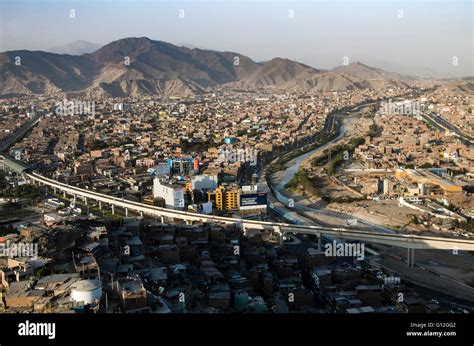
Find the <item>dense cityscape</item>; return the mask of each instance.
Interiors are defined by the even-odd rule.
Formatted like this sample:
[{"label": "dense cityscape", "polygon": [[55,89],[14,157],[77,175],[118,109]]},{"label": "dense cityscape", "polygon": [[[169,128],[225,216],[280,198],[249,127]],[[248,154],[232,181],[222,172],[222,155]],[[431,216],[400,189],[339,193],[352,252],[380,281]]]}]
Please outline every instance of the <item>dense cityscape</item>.
[{"label": "dense cityscape", "polygon": [[[363,261],[347,256],[327,256],[315,235],[247,230],[238,225],[184,222],[173,218],[155,217],[71,195],[30,182],[9,163],[22,162],[33,171],[62,183],[129,201],[175,210],[253,220],[290,222],[370,230],[375,227],[394,232],[472,240],[472,157],[470,147],[472,111],[468,93],[456,92],[457,85],[431,83],[406,89],[394,88],[312,94],[245,93],[225,88],[196,97],[148,97],[143,100],[129,99],[73,100],[25,96],[2,101],[2,143],[6,143],[18,129],[35,123],[27,134],[7,148],[2,176],[2,241],[9,249],[22,243],[36,244],[38,258],[4,256],[2,262],[2,311],[58,312],[88,308],[103,312],[149,311],[154,312],[228,312],[232,311],[277,312],[291,311],[360,313],[367,312],[470,311],[471,289],[461,291],[457,279],[473,285],[472,262],[461,256],[436,254],[436,264],[429,258],[437,251],[421,250],[415,268],[403,268],[405,253],[392,247],[367,244],[372,250]],[[293,178],[281,186],[286,167],[292,167],[294,157],[310,152]],[[437,292],[417,292],[418,285],[450,294],[461,300],[459,304],[441,301]],[[461,133],[442,129],[428,114],[445,119]],[[443,269],[452,271],[449,279],[432,278]],[[87,294],[95,301],[76,301],[74,296]]]},{"label": "dense cityscape", "polygon": [[[385,4],[346,4],[342,12],[334,5],[306,3],[286,9],[289,4],[200,4],[157,2],[111,5],[101,0],[65,6],[61,2],[39,5],[27,0],[23,4],[2,3],[0,54],[0,316],[13,325],[15,341],[27,336],[47,337],[61,341],[75,322],[57,323],[55,315],[96,318],[115,318],[117,333],[102,333],[125,338],[119,329],[140,330],[145,313],[166,332],[169,324],[194,315],[197,329],[223,329],[245,315],[247,326],[261,326],[258,318],[265,316],[275,330],[291,325],[285,316],[305,317],[323,331],[341,319],[341,339],[363,330],[360,337],[391,337],[381,325],[387,323],[397,342],[405,338],[428,342],[434,338],[469,341],[466,322],[442,317],[464,318],[474,313],[474,85],[472,65],[472,33],[466,35],[472,3],[456,2],[449,13],[443,3]],[[443,27],[444,14],[453,25],[451,34],[431,32],[433,26]],[[204,10],[215,15],[215,23],[196,25]],[[348,27],[327,29],[329,18]],[[200,333],[193,329],[183,333],[183,340]],[[38,13],[38,23],[31,21],[31,13]],[[146,28],[149,20],[161,30]],[[104,320],[90,320],[94,328]],[[241,16],[248,9],[248,24]],[[221,321],[206,320],[219,314]]]}]

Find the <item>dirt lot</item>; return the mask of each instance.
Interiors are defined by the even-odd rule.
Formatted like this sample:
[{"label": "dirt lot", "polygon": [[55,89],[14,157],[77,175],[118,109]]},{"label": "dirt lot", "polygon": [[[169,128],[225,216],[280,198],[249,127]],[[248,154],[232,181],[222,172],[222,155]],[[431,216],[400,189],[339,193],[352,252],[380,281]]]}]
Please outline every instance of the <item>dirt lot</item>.
[{"label": "dirt lot", "polygon": [[328,207],[329,209],[350,214],[373,223],[396,229],[407,229],[415,231],[420,231],[420,228],[410,224],[412,215],[420,215],[420,213],[410,208],[403,206],[399,206],[398,201],[394,200],[384,200],[380,201],[367,201],[351,203],[331,203]]}]

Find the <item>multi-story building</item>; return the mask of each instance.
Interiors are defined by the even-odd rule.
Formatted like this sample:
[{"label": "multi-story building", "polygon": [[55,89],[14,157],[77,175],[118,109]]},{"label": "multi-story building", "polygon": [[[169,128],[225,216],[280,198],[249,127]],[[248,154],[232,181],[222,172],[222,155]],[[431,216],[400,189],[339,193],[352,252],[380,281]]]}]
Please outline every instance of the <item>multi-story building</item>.
[{"label": "multi-story building", "polygon": [[227,186],[221,185],[214,190],[208,192],[208,201],[213,201],[217,210],[225,210],[229,211],[238,209],[238,203],[239,189],[235,186]]},{"label": "multi-story building", "polygon": [[166,208],[177,209],[184,209],[184,191],[183,186],[178,184],[162,181],[158,178],[155,178],[153,182],[153,198],[162,198],[165,202]]},{"label": "multi-story building", "polygon": [[170,158],[169,160],[168,158],[168,163],[173,173],[178,174],[185,175],[189,175],[191,171],[198,171],[199,169],[199,162],[197,159],[193,158]]}]

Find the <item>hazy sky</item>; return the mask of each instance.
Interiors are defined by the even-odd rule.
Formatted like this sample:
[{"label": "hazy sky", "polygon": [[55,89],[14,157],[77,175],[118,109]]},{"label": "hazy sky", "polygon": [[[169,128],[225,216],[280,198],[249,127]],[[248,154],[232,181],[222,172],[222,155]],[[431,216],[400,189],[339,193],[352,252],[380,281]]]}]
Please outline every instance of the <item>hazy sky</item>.
[{"label": "hazy sky", "polygon": [[[391,1],[387,0],[359,1],[333,1],[308,0],[304,1],[260,0],[193,1],[151,0],[0,0],[0,51],[19,49],[46,50],[52,47],[80,40],[103,44],[120,38],[145,36],[152,39],[218,50],[235,51],[246,55],[257,61],[267,60],[278,56],[296,60],[318,68],[330,68],[343,64],[343,58],[347,56],[350,62],[356,61],[404,73],[420,73],[431,70],[445,75],[458,76],[474,75],[473,48],[473,29],[474,15],[473,2],[452,0],[438,1]],[[75,18],[70,17],[71,9],[75,10]]]}]

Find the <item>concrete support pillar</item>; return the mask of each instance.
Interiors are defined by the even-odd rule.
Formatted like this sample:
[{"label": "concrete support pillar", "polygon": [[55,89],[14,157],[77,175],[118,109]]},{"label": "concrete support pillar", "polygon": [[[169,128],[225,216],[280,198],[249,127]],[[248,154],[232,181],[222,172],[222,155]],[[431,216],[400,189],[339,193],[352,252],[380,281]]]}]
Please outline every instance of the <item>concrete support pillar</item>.
[{"label": "concrete support pillar", "polygon": [[87,197],[84,197],[84,203],[87,207],[88,202]]},{"label": "concrete support pillar", "polygon": [[140,217],[143,218],[144,216],[144,214],[141,210],[140,212]]},{"label": "concrete support pillar", "polygon": [[321,234],[319,234],[317,235],[318,241],[318,251],[321,251],[322,249],[322,239]]},{"label": "concrete support pillar", "polygon": [[98,200],[99,210],[102,210],[102,203],[103,202],[99,201]]},{"label": "concrete support pillar", "polygon": [[76,205],[76,201],[77,197],[75,193],[73,196],[73,201],[74,205]]},{"label": "concrete support pillar", "polygon": [[283,232],[282,232],[280,227],[278,226],[274,226],[274,232],[278,234],[279,236],[279,244],[282,245],[283,243]]},{"label": "concrete support pillar", "polygon": [[165,222],[165,217],[164,216],[160,216],[161,225],[162,224],[166,223]]},{"label": "concrete support pillar", "polygon": [[56,193],[57,195],[57,190],[55,186],[53,189],[55,195]]},{"label": "concrete support pillar", "polygon": [[281,245],[283,245],[283,237],[287,234],[284,232],[280,232],[280,234],[279,232],[280,236],[278,240],[278,243]]},{"label": "concrete support pillar", "polygon": [[409,248],[407,250],[407,267],[414,267],[415,265],[415,249]]},{"label": "concrete support pillar", "polygon": [[113,216],[115,213],[115,206],[113,205],[111,205],[111,209]]},{"label": "concrete support pillar", "polygon": [[67,192],[63,191],[63,197],[66,198],[66,193]]},{"label": "concrete support pillar", "polygon": [[128,208],[125,208],[125,217],[128,217]]}]

